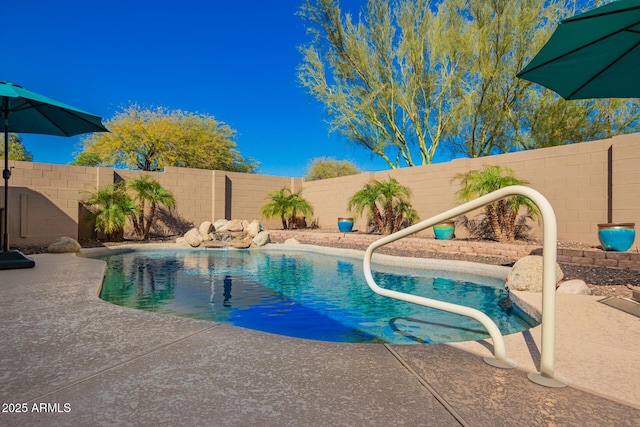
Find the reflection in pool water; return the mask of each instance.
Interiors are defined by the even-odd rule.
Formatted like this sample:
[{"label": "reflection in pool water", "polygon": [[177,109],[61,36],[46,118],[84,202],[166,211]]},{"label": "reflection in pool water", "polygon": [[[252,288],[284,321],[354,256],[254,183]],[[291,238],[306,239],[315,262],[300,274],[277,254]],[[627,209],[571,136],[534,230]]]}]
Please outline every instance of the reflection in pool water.
[{"label": "reflection in pool water", "polygon": [[[135,251],[101,257],[108,265],[101,295],[102,299],[119,305],[168,314],[229,323],[239,326],[288,336],[329,341],[354,342],[436,343],[480,339],[489,336],[480,324],[469,318],[375,295],[368,287],[364,279],[361,260],[311,253],[248,251],[159,250],[155,251]],[[392,267],[374,265],[374,279],[382,287],[473,307],[485,312],[506,335],[533,327],[516,308],[503,303],[508,294],[502,281],[476,276],[472,278],[445,272],[430,276],[428,271],[403,268],[394,272]]]}]

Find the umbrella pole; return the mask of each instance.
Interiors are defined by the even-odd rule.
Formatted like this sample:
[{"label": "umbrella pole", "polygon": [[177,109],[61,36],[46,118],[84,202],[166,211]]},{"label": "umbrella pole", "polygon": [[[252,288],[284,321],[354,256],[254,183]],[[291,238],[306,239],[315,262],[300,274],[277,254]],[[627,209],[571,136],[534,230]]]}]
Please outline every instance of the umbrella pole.
[{"label": "umbrella pole", "polygon": [[4,208],[2,222],[3,220],[3,241],[2,252],[9,252],[8,224],[8,194],[9,180],[11,173],[8,164],[9,149],[8,144],[8,102],[5,98],[3,102],[4,140],[4,168],[3,172],[4,184]]}]

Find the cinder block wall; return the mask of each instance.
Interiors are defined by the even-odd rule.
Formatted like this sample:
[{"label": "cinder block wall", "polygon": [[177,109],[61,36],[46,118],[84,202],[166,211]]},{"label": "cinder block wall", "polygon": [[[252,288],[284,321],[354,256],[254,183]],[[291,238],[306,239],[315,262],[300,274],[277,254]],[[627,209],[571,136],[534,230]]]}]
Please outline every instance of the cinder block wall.
[{"label": "cinder block wall", "polygon": [[[384,180],[391,176],[413,190],[412,203],[423,220],[456,206],[455,195],[460,183],[451,180],[457,174],[480,168],[486,164],[510,167],[517,176],[530,182],[530,186],[545,196],[554,208],[558,223],[558,235],[561,240],[574,241],[597,245],[597,224],[608,222],[609,193],[613,194],[611,212],[613,222],[633,222],[640,225],[640,134],[631,134],[598,141],[505,154],[475,159],[459,159],[444,163],[372,173],[366,173],[353,177],[345,177],[304,183],[304,196],[314,205],[320,227],[337,230],[337,217],[348,216],[346,209],[348,199],[369,179]],[[542,237],[542,227],[534,221],[529,224],[533,226],[533,236]],[[363,230],[365,220],[361,218],[356,221],[356,226]],[[457,230],[456,235],[465,237],[464,230]],[[426,235],[432,235],[432,231],[425,231]],[[608,177],[611,169],[611,186]],[[467,214],[472,217],[479,212]]]},{"label": "cinder block wall", "polygon": [[[451,180],[455,175],[490,164],[511,167],[519,177],[529,181],[531,186],[548,198],[555,211],[558,222],[559,239],[597,245],[597,224],[607,221],[640,223],[640,133],[604,140],[521,152],[476,159],[460,159],[445,163],[308,182],[297,178],[168,167],[164,172],[149,172],[70,166],[25,162],[8,162],[14,169],[10,182],[9,205],[9,229],[11,245],[47,244],[64,235],[76,238],[86,233],[82,226],[80,201],[87,197],[87,192],[112,183],[119,177],[126,179],[150,174],[176,196],[176,212],[182,221],[198,226],[204,220],[260,218],[260,208],[266,201],[267,193],[285,186],[295,191],[303,188],[303,195],[315,208],[314,218],[322,229],[337,230],[337,217],[357,216],[347,210],[348,199],[370,179],[386,180],[390,175],[413,190],[412,203],[423,220],[456,206],[455,196],[460,184]],[[268,221],[262,217],[264,227],[274,229],[281,228],[279,217]],[[366,230],[366,217],[356,217],[356,229]],[[534,223],[536,236],[541,236],[541,228]],[[456,235],[464,237],[463,230],[458,230]]]}]

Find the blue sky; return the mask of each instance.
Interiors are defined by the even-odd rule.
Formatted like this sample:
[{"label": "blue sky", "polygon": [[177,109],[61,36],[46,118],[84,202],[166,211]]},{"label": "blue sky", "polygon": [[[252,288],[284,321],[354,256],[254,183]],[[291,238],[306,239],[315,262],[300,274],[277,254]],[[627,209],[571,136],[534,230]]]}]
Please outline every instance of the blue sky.
[{"label": "blue sky", "polygon": [[[132,101],[146,107],[159,106],[209,114],[238,131],[236,141],[242,156],[256,158],[261,164],[258,172],[272,175],[303,176],[311,159],[318,157],[331,157],[355,162],[362,170],[373,171],[388,169],[386,163],[372,158],[368,152],[351,145],[339,135],[329,135],[324,107],[304,91],[296,79],[296,68],[302,60],[297,47],[306,41],[305,23],[295,13],[304,0],[224,0],[140,1],[134,0],[52,1],[21,0],[3,2],[1,32],[3,50],[1,81],[10,81],[33,91],[108,119]],[[67,138],[22,134],[23,141],[36,162],[68,164],[79,149],[80,137]]]}]

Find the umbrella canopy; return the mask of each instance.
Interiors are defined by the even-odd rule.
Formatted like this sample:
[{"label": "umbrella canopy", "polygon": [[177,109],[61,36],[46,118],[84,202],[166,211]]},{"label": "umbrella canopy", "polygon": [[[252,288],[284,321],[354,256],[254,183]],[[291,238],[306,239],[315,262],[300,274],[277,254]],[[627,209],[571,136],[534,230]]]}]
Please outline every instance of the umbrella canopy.
[{"label": "umbrella canopy", "polygon": [[102,124],[101,118],[68,105],[27,90],[17,85],[7,82],[0,82],[0,126],[3,126],[4,134],[4,156],[5,160],[3,174],[5,188],[4,195],[3,252],[8,252],[8,183],[11,173],[8,164],[8,136],[9,132],[43,134],[61,136],[70,136],[84,133],[108,131]]},{"label": "umbrella canopy", "polygon": [[8,82],[0,82],[0,117],[3,121],[9,119],[5,124],[0,121],[0,125],[6,125],[5,132],[42,134],[60,136],[71,136],[84,133],[108,131],[101,123],[101,118],[68,105],[35,93]]},{"label": "umbrella canopy", "polygon": [[640,0],[619,0],[561,21],[558,27],[546,44],[534,58],[517,76],[542,85],[554,91],[567,100],[595,98],[640,98],[640,80],[635,72],[640,66]]}]

